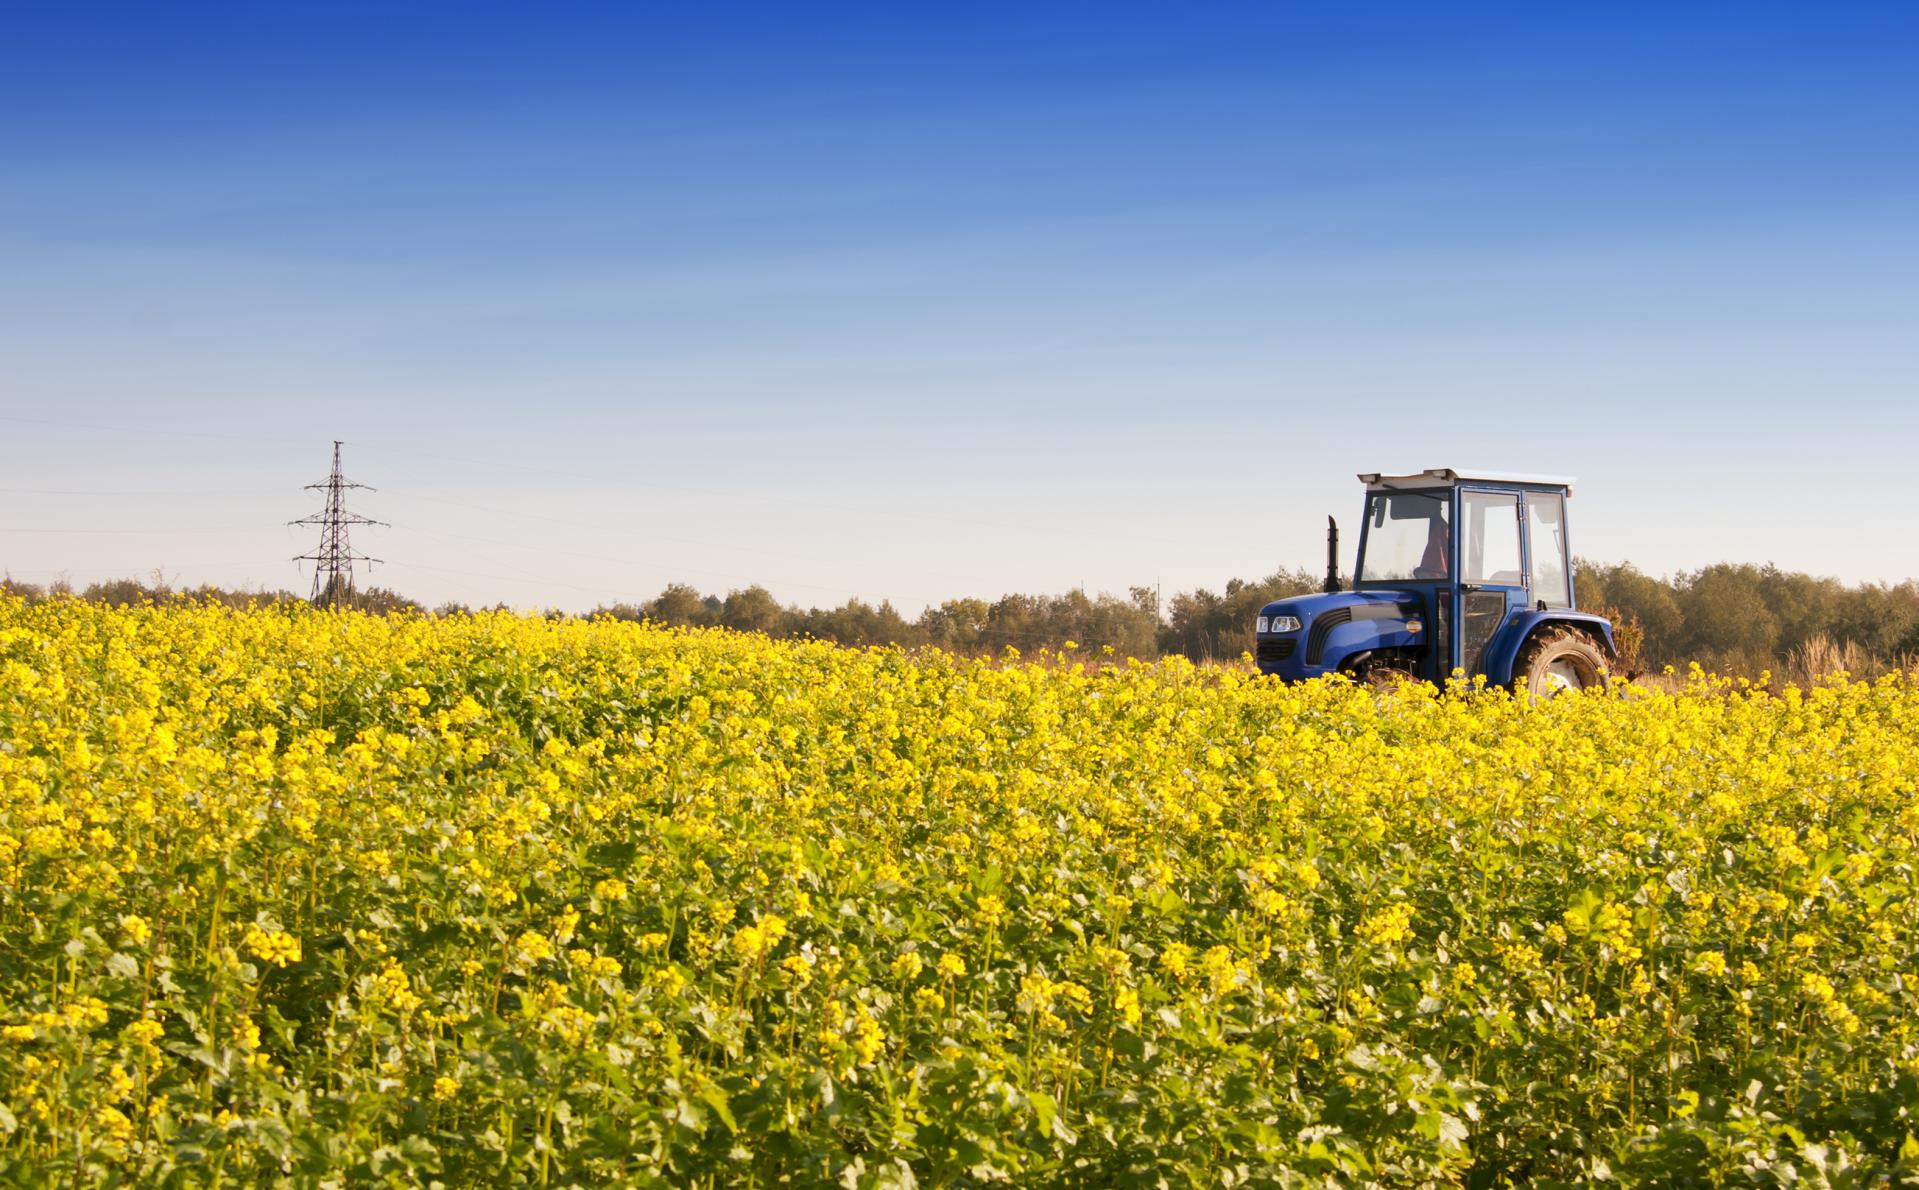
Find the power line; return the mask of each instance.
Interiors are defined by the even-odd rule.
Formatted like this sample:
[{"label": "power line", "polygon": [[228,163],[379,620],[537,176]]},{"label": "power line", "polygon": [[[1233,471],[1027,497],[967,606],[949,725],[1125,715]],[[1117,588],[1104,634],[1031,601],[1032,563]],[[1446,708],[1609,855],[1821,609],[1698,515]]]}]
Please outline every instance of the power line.
[{"label": "power line", "polygon": [[199,528],[170,526],[169,527],[125,529],[119,528],[62,528],[0,527],[0,533],[46,535],[132,535],[155,534],[251,534],[261,532],[258,526],[203,527]]},{"label": "power line", "polygon": [[[512,549],[590,560],[610,562],[631,566],[634,560],[629,557],[578,551],[551,546],[537,545],[473,535],[426,529],[406,524],[392,526],[400,531],[449,540],[470,542]],[[660,566],[642,567],[666,575],[671,582],[674,575],[690,573],[752,585],[760,580],[730,572],[676,565],[669,567]],[[851,588],[793,581],[782,585],[857,597],[859,592]],[[556,518],[543,518],[569,524],[576,523]],[[663,538],[661,540],[682,540],[686,539]]]},{"label": "power line", "polygon": [[[605,479],[623,487],[675,493],[711,501],[740,495],[733,488],[637,480],[628,475],[556,467],[473,454],[407,450],[406,461],[429,460],[461,464],[491,472],[511,471],[570,480]],[[781,505],[930,525],[956,527],[996,532],[1032,533],[1048,527],[1047,521],[1031,516],[1012,521],[951,514],[893,503],[863,503],[804,497],[786,493],[780,497]],[[164,436],[213,442],[236,442],[277,446],[289,440],[279,436],[227,434],[159,429],[144,426],[102,425],[0,414],[0,421],[90,432]],[[1056,524],[1056,530],[1078,538],[1146,546],[1185,546],[1190,539],[1149,536],[1115,530],[1112,522],[1079,518]],[[393,458],[376,446],[370,448],[373,459]],[[513,511],[509,515],[539,517],[535,514]],[[65,494],[48,491],[35,494]]]},{"label": "power line", "polygon": [[[953,526],[990,531],[1032,531],[1041,523],[1029,518],[1015,523],[946,515],[905,504],[857,504],[782,496],[782,505],[848,512],[930,526]],[[572,517],[545,515],[520,508],[501,508],[413,491],[408,497],[463,508],[494,518],[518,517],[540,522],[569,525],[610,536],[631,530],[631,526],[592,525]],[[464,453],[410,452],[409,458],[435,459],[496,472],[503,470],[580,479],[582,473]],[[139,489],[101,490],[50,488],[0,488],[5,494],[117,497],[165,496],[183,497],[205,494],[194,490]],[[729,488],[638,481],[621,475],[620,484],[705,499],[709,508],[724,497],[740,495]],[[672,542],[765,557],[766,550],[745,540],[717,541],[709,537],[677,537],[648,530],[649,542]],[[633,560],[488,537],[466,537],[470,540],[509,549],[629,564]],[[1072,532],[1082,536],[1090,531],[1110,541],[1160,545],[1171,543],[1163,539],[1114,533],[1108,521],[1075,521]],[[127,426],[91,426],[49,419],[0,415],[0,421],[59,428],[142,433]],[[0,533],[135,535],[168,532],[160,529],[0,529]],[[691,573],[732,582],[760,582],[765,576],[749,577],[711,569],[663,565],[649,568],[669,574]],[[168,431],[169,436],[226,442],[279,443],[285,438]],[[780,585],[837,594],[857,594],[852,588],[795,581]],[[916,567],[911,573],[965,582],[975,580],[974,575]],[[328,572],[315,571],[315,598],[321,597]],[[325,513],[288,524],[325,526]],[[238,528],[177,530],[183,532],[245,532]],[[414,529],[432,536],[456,539],[461,535]],[[347,561],[381,561],[354,554]],[[299,556],[295,561],[320,560],[317,554]],[[346,523],[386,523],[350,518]],[[315,484],[307,487],[317,490],[327,485]]]},{"label": "power line", "polygon": [[231,488],[211,489],[63,489],[41,488],[0,488],[0,494],[21,495],[93,496],[104,497],[163,496],[230,496],[239,494],[256,495],[277,494],[280,489],[235,489]]},{"label": "power line", "polygon": [[347,489],[374,490],[365,485],[345,480],[341,465],[341,441],[334,440],[331,473],[325,482],[306,485],[307,490],[326,491],[326,507],[321,513],[288,523],[292,525],[320,525],[322,540],[314,553],[296,556],[295,561],[310,560],[316,563],[312,603],[344,607],[350,604],[354,588],[354,563],[365,562],[369,567],[380,560],[354,551],[348,538],[351,525],[382,525],[386,523],[348,512],[344,502]]},{"label": "power line", "polygon": [[186,431],[149,425],[133,425],[123,421],[110,424],[79,423],[61,420],[0,414],[0,421],[59,429],[80,430],[95,434],[113,434],[132,435],[141,438],[161,436],[194,440],[232,442],[236,443],[285,445],[300,440],[285,436],[246,435],[197,431]]}]

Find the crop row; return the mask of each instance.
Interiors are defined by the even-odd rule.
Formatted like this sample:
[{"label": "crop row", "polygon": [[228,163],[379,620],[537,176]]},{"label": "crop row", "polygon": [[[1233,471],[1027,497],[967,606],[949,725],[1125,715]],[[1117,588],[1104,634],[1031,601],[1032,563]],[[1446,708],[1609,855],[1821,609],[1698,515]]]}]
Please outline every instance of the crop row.
[{"label": "crop row", "polygon": [[1182,662],[1081,667],[1070,653],[1021,664],[495,614],[444,619],[0,601],[0,1180],[638,1184],[1226,1184],[1885,1179],[1919,1177],[1919,915],[1919,685],[1900,677],[1768,694],[1701,679],[1675,695],[1623,689],[1529,705],[1492,690],[1372,692],[1334,681],[1293,687]]}]

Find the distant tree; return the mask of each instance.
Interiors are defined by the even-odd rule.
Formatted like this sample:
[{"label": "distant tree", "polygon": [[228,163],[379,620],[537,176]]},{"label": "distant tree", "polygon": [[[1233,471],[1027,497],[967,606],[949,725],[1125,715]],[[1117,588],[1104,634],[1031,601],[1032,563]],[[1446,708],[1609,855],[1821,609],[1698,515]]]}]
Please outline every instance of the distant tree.
[{"label": "distant tree", "polygon": [[709,626],[719,621],[709,601],[704,599],[696,589],[687,584],[669,584],[644,610],[644,618],[672,626]]},{"label": "distant tree", "polygon": [[1645,575],[1629,563],[1602,565],[1575,559],[1575,595],[1581,607],[1607,607],[1638,623],[1641,634],[1640,652],[1646,665],[1662,665],[1677,655],[1683,641],[1684,617],[1675,588],[1669,583]]},{"label": "distant tree", "polygon": [[988,614],[988,627],[982,642],[990,652],[1002,652],[1009,647],[1023,651],[1035,650],[1052,638],[1046,627],[1044,601],[1036,596],[1010,593],[991,603]]},{"label": "distant tree", "polygon": [[778,635],[782,625],[783,609],[767,589],[758,585],[728,593],[721,610],[720,623],[734,630]]},{"label": "distant tree", "polygon": [[1221,597],[1203,588],[1174,594],[1168,605],[1168,621],[1162,630],[1160,643],[1162,651],[1182,654],[1194,660],[1209,660],[1219,656],[1224,645],[1219,629]]},{"label": "distant tree", "polygon": [[1680,655],[1714,668],[1732,671],[1756,671],[1770,666],[1780,655],[1781,624],[1766,595],[1770,584],[1760,568],[1750,565],[1718,564],[1678,577],[1678,597],[1683,614],[1684,630]]},{"label": "distant tree", "polygon": [[990,647],[986,642],[992,608],[986,601],[978,598],[948,600],[936,606],[929,606],[919,618],[918,625],[924,639],[930,644],[958,653],[974,653]]},{"label": "distant tree", "polygon": [[46,598],[47,592],[40,586],[14,579],[9,573],[0,578],[0,594],[16,597],[31,603],[40,602]]},{"label": "distant tree", "polygon": [[[1172,593],[1163,606],[1153,589],[1133,586],[1124,597],[1075,590],[1053,595],[1008,593],[996,599],[956,598],[933,604],[910,622],[891,604],[852,599],[833,609],[785,607],[764,587],[755,585],[719,597],[673,583],[647,604],[616,604],[595,609],[591,616],[689,626],[719,625],[781,637],[817,638],[847,645],[931,645],[966,654],[1000,653],[1010,645],[1027,655],[1074,640],[1088,656],[1110,646],[1115,656],[1148,658],[1177,652],[1197,661],[1234,660],[1254,646],[1253,625],[1260,608],[1271,601],[1318,591],[1322,580],[1316,571],[1298,568],[1252,582],[1232,578],[1218,594],[1205,589]],[[1752,565],[1716,564],[1666,579],[1647,576],[1629,563],[1605,564],[1574,560],[1579,606],[1603,609],[1638,634],[1637,669],[1697,660],[1712,669],[1751,674],[1837,646],[1866,665],[1885,667],[1919,656],[1919,581],[1850,587],[1832,579]],[[145,581],[125,579],[92,583],[78,597],[114,606],[175,603],[304,603],[289,591],[231,590],[207,585],[181,591],[158,569]],[[376,613],[422,613],[422,606],[390,589],[370,588],[354,595],[353,607]],[[0,590],[32,600],[72,597],[72,585],[58,579],[44,589],[6,577]],[[465,604],[444,603],[433,615],[466,614]]]},{"label": "distant tree", "polygon": [[789,613],[788,634],[816,638],[846,645],[919,644],[924,640],[924,634],[917,626],[906,621],[889,602],[883,602],[876,607],[856,598],[835,609],[813,609],[803,613]]},{"label": "distant tree", "polygon": [[418,613],[424,611],[422,605],[390,589],[379,587],[353,591],[349,605],[355,609],[380,614],[403,612]]},{"label": "distant tree", "polygon": [[1160,638],[1166,652],[1180,652],[1195,660],[1232,660],[1253,649],[1255,641],[1255,621],[1261,607],[1273,601],[1316,592],[1323,588],[1323,576],[1301,569],[1278,572],[1254,583],[1234,578],[1227,583],[1224,595],[1216,595],[1203,589],[1173,596],[1168,623]]},{"label": "distant tree", "polygon": [[196,588],[178,591],[171,597],[175,600],[240,608],[251,606],[269,606],[301,601],[299,597],[288,591],[257,588],[225,589],[210,585],[203,585]]},{"label": "distant tree", "polygon": [[1854,642],[1879,656],[1894,657],[1902,653],[1919,653],[1919,585],[1910,580],[1897,585],[1869,584],[1840,592],[1832,617],[1831,635],[1839,640]]},{"label": "distant tree", "polygon": [[86,601],[117,607],[125,607],[163,600],[171,592],[163,588],[156,590],[132,579],[119,579],[89,584],[79,596]]}]

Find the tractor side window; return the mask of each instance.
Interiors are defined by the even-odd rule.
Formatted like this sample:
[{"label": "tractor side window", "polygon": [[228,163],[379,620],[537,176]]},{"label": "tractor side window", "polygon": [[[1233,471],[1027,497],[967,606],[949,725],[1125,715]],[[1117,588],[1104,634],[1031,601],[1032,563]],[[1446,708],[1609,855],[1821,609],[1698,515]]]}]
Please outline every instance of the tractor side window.
[{"label": "tractor side window", "polygon": [[1559,494],[1528,493],[1526,499],[1531,555],[1531,596],[1549,607],[1569,607],[1571,603],[1567,569],[1564,500]]},{"label": "tractor side window", "polygon": [[1414,491],[1378,492],[1370,497],[1364,549],[1357,577],[1359,581],[1446,580],[1449,576],[1451,548],[1448,495]]},{"label": "tractor side window", "polygon": [[1465,532],[1462,571],[1463,582],[1487,585],[1519,587],[1523,585],[1517,493],[1462,492],[1462,517]]}]

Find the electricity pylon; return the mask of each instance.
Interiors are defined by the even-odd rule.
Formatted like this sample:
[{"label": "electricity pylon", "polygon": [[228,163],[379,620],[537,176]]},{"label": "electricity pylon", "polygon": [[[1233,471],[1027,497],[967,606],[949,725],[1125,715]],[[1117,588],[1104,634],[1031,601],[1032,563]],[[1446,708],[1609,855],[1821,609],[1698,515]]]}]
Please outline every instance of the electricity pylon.
[{"label": "electricity pylon", "polygon": [[387,525],[383,522],[347,512],[343,496],[348,489],[376,490],[367,485],[346,481],[341,468],[341,441],[333,443],[332,471],[325,482],[305,485],[307,490],[325,490],[326,506],[322,513],[288,523],[294,525],[320,525],[321,541],[314,553],[296,556],[295,561],[313,561],[316,565],[311,602],[323,606],[351,606],[354,589],[354,562],[366,562],[369,568],[380,560],[355,552],[350,545],[349,525]]}]

